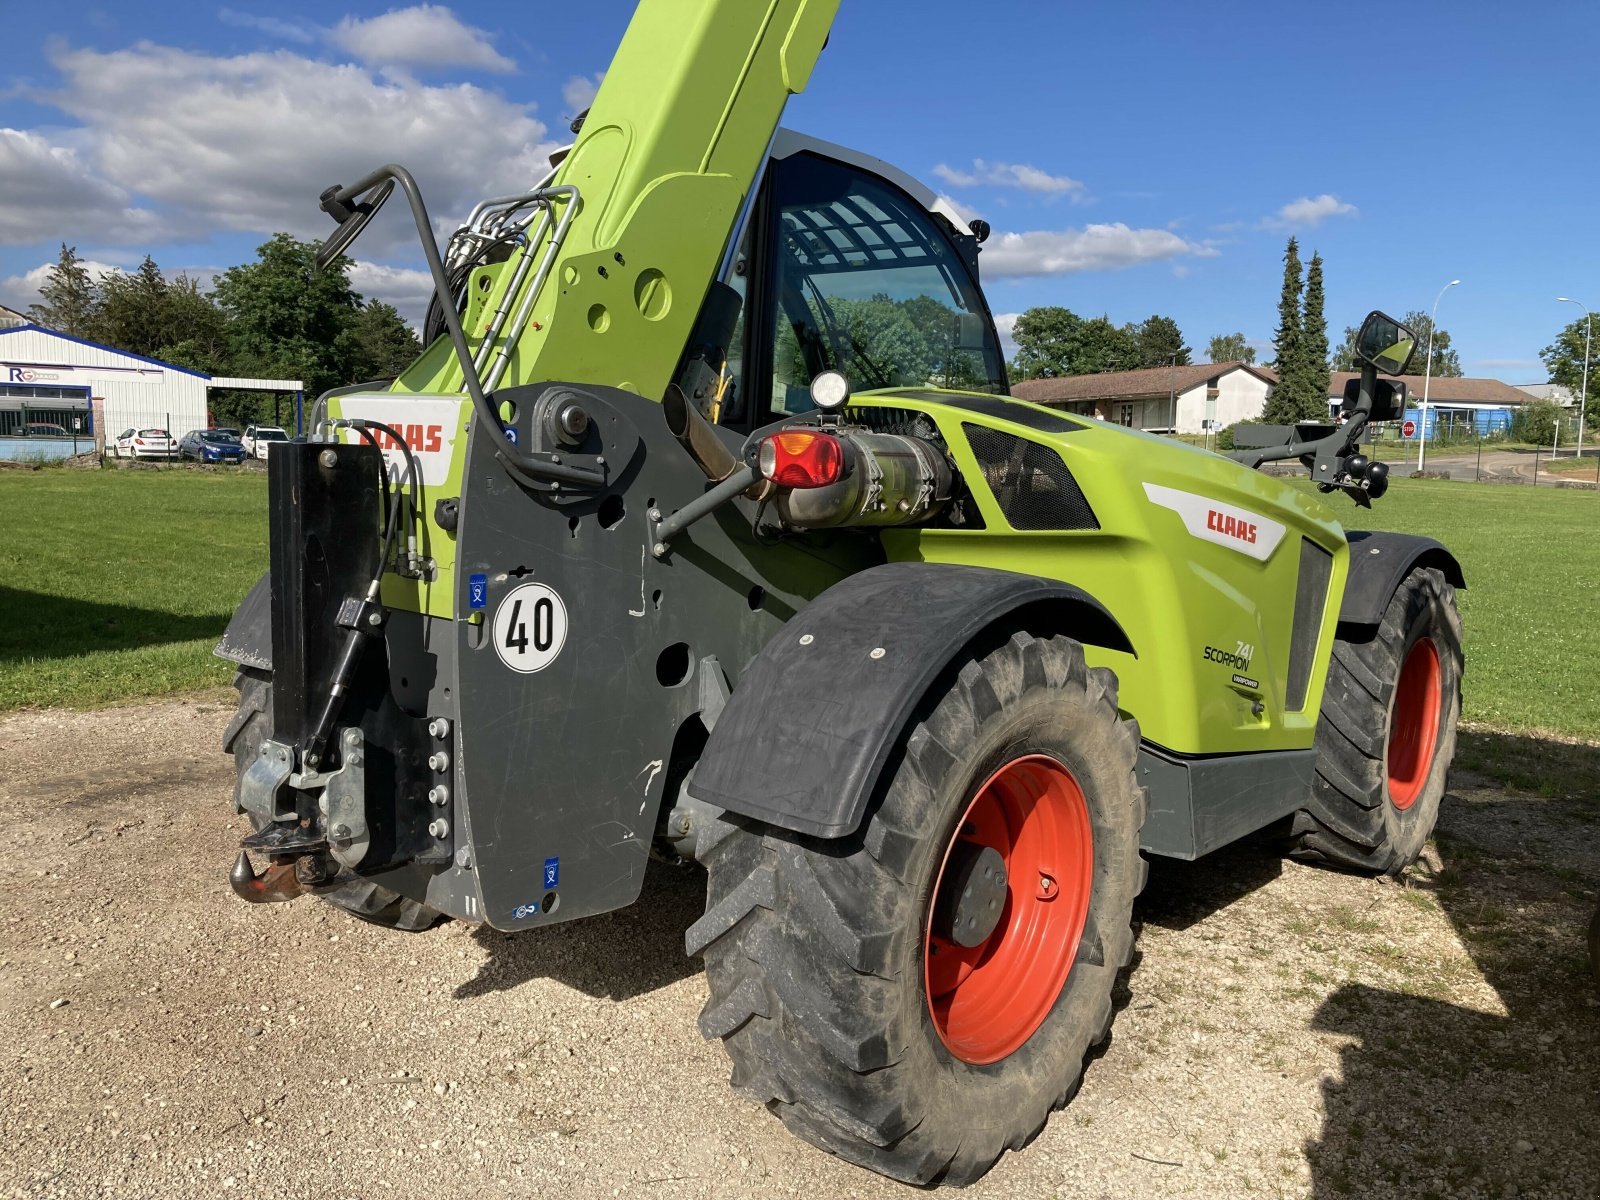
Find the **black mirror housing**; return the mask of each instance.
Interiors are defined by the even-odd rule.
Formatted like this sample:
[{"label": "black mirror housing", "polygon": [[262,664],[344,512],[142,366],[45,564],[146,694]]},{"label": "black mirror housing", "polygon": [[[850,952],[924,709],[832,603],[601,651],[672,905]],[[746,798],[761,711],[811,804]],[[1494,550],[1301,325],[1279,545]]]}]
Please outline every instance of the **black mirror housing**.
[{"label": "black mirror housing", "polygon": [[[1373,389],[1372,406],[1369,421],[1380,422],[1396,420],[1403,414],[1408,393],[1407,386],[1402,382],[1392,382],[1388,380],[1377,380]],[[1356,411],[1360,393],[1360,377],[1347,381],[1344,388],[1340,414],[1346,418]]]}]

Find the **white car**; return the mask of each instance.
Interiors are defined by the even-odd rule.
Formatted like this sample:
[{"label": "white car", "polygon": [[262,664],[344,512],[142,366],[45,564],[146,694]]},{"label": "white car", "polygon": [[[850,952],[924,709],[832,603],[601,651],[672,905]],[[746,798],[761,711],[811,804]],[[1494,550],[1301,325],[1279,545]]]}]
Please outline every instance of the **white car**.
[{"label": "white car", "polygon": [[249,426],[244,431],[241,441],[247,454],[259,459],[266,459],[270,445],[275,442],[288,442],[290,438],[286,430],[278,427],[258,426]]},{"label": "white car", "polygon": [[155,427],[127,429],[114,440],[112,448],[113,456],[118,458],[141,459],[151,458],[170,459],[177,455],[177,443],[165,429]]}]

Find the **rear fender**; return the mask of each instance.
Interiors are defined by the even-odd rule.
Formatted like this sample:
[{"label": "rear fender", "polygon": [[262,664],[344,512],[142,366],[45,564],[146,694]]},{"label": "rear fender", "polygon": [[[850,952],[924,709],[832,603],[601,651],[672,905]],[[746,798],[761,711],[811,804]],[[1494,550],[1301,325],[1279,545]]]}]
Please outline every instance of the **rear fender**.
[{"label": "rear fender", "polygon": [[963,649],[988,628],[1010,624],[1066,633],[1085,643],[1133,653],[1127,634],[1097,599],[1072,585],[1031,575],[963,565],[899,562],[874,567],[838,582],[799,612],[750,664],[717,721],[688,788],[693,798],[794,832],[828,838],[846,836],[858,828],[878,776],[926,692]]},{"label": "rear fender", "polygon": [[272,670],[271,603],[270,576],[265,574],[253,587],[239,606],[213,651],[216,656],[240,665],[266,671]]}]

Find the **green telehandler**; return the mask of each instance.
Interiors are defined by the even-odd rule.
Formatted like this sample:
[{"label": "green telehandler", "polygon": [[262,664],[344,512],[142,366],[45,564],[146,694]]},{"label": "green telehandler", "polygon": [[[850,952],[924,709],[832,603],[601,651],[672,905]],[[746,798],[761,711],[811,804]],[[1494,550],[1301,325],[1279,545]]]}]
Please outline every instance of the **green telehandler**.
[{"label": "green telehandler", "polygon": [[[1462,662],[1453,555],[1427,538],[1345,532],[1323,497],[1371,502],[1388,481],[1356,448],[1362,427],[1399,409],[1412,335],[1378,312],[1361,327],[1362,369],[1336,426],[1261,429],[1236,459],[1014,399],[977,269],[986,226],[964,222],[918,182],[871,157],[779,128],[786,98],[807,86],[838,0],[642,0],[576,139],[525,192],[483,201],[440,250],[416,180],[392,163],[321,196],[336,226],[320,258],[336,259],[398,188],[436,285],[421,358],[395,381],[340,389],[318,400],[308,442],[274,445],[270,459],[270,572],[243,602],[217,649],[238,666],[239,708],[224,737],[237,765],[236,807],[251,824],[229,882],[252,902],[315,894],[363,919],[407,931],[450,918],[522,932],[634,903],[650,859],[703,864],[709,895],[686,949],[704,957],[709,993],[699,1024],[733,1059],[733,1082],[819,1148],[914,1184],[964,1184],[1031,1139],[1078,1087],[1086,1055],[1107,1033],[1149,854],[1191,859],[1281,821],[1297,854],[1355,870],[1396,873],[1417,857],[1434,823],[1454,746]],[[1278,458],[1305,462],[1321,495],[1250,469]]]}]

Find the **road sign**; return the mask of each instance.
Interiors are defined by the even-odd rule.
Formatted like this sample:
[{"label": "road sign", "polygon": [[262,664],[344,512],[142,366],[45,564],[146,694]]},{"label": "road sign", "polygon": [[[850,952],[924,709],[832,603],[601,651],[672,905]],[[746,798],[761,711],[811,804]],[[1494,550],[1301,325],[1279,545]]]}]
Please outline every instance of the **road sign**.
[{"label": "road sign", "polygon": [[1416,421],[1408,419],[1403,424],[1402,429],[1403,437],[1408,438],[1413,438],[1416,434]]}]

